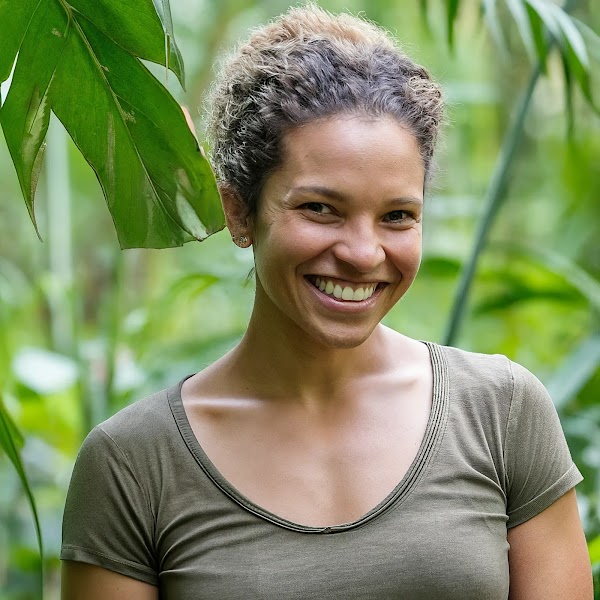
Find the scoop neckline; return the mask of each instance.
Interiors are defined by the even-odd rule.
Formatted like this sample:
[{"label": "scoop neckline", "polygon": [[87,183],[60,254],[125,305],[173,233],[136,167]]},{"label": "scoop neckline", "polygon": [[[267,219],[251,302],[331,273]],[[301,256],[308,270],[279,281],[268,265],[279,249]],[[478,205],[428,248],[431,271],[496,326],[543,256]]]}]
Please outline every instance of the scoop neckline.
[{"label": "scoop neckline", "polygon": [[439,447],[447,418],[449,399],[448,389],[447,362],[441,346],[432,342],[423,341],[429,351],[432,368],[433,381],[432,404],[425,432],[416,455],[401,480],[384,499],[362,516],[351,522],[326,526],[313,526],[300,524],[280,516],[262,507],[243,494],[223,476],[205,452],[193,431],[184,408],[181,393],[182,385],[191,375],[187,376],[178,383],[167,390],[167,398],[178,429],[188,449],[202,470],[218,488],[243,509],[263,519],[286,529],[306,533],[333,533],[347,531],[363,525],[405,500],[412,492],[424,475],[426,468],[433,459]]}]

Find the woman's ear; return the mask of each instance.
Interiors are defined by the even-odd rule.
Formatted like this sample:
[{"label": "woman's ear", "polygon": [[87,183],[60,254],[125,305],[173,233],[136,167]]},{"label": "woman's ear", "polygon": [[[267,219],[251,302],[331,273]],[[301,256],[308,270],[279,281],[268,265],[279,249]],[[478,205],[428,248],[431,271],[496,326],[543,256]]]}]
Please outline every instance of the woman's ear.
[{"label": "woman's ear", "polygon": [[224,211],[227,226],[235,243],[240,246],[245,247],[251,245],[252,241],[252,224],[248,208],[246,204],[242,199],[237,191],[231,184],[220,182],[218,186]]}]

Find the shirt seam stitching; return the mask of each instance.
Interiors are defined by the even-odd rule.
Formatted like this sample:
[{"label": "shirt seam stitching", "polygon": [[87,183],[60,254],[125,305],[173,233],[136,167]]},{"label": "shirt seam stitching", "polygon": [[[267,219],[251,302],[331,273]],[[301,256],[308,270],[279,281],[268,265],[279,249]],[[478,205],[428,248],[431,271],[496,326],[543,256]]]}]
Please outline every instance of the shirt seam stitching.
[{"label": "shirt seam stitching", "polygon": [[89,549],[81,546],[70,544],[63,544],[61,549],[69,550],[67,549],[79,550],[90,554],[108,559],[116,563],[136,568],[142,571],[155,576],[158,577],[158,576],[155,570],[140,563],[116,558],[106,553]]},{"label": "shirt seam stitching", "polygon": [[149,512],[152,518],[153,527],[152,540],[154,550],[156,547],[156,528],[157,518],[152,506],[150,499],[150,495],[148,491],[138,478],[134,468],[125,452],[115,439],[98,424],[97,429],[103,433],[115,446],[118,449],[130,470],[133,477],[136,483],[142,492],[146,503],[146,508]]},{"label": "shirt seam stitching", "polygon": [[506,502],[508,507],[508,495],[510,484],[507,450],[509,446],[508,441],[510,425],[512,420],[513,410],[515,405],[515,401],[516,379],[514,370],[510,359],[506,358],[511,379],[511,393],[509,407],[504,434],[503,447],[504,476],[506,488],[505,492]]}]

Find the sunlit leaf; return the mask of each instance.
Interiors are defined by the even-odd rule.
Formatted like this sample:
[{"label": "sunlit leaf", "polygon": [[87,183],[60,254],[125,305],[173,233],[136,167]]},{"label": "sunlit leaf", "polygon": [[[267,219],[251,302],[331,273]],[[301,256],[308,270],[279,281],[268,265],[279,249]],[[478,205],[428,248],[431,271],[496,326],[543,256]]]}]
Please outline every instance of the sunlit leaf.
[{"label": "sunlit leaf", "polygon": [[[51,110],[56,114],[94,171],[102,187],[122,247],[172,247],[193,239],[200,240],[224,227],[224,220],[213,174],[186,122],[181,109],[168,92],[138,59],[138,55],[154,60],[159,60],[157,45],[148,43],[148,53],[131,42],[139,32],[134,25],[118,27],[118,23],[126,21],[128,3],[107,13],[117,32],[110,32],[119,42],[106,35],[107,23],[99,29],[79,11],[65,9],[60,0],[47,0],[38,6],[21,45],[11,87],[0,113],[0,120],[31,218],[35,225],[34,198]],[[76,4],[81,10],[88,9],[98,21],[104,15],[83,0]],[[157,34],[162,41],[165,34],[157,16]],[[118,2],[104,0],[107,7]],[[140,44],[146,44],[142,34]]]},{"label": "sunlit leaf", "polygon": [[581,342],[570,355],[566,357],[562,364],[554,373],[552,378],[545,382],[547,388],[557,408],[563,406],[583,388],[600,366],[600,334],[594,334]]}]

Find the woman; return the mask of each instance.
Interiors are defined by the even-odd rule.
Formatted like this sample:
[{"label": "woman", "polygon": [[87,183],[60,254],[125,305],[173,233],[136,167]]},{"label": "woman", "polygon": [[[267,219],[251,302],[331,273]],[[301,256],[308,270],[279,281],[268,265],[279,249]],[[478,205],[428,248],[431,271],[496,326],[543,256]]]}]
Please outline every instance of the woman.
[{"label": "woman", "polygon": [[291,11],[254,33],[224,67],[211,99],[210,135],[228,227],[237,245],[254,249],[257,294],[248,329],[240,343],[220,360],[177,385],[128,407],[90,432],[78,457],[66,506],[63,537],[63,598],[150,600],[158,598],[271,599],[527,599],[588,599],[592,597],[589,562],[573,489],[582,478],[571,459],[551,400],[539,382],[526,370],[503,357],[479,355],[412,340],[381,325],[382,318],[410,287],[420,264],[423,199],[442,113],[441,91],[424,69],[411,62],[380,28],[346,15],[334,17],[311,5]]}]

